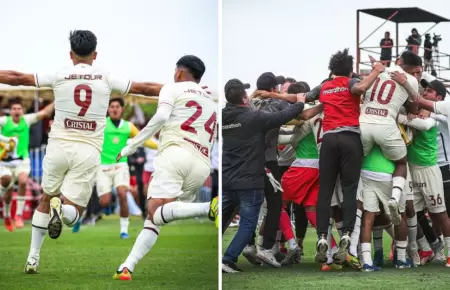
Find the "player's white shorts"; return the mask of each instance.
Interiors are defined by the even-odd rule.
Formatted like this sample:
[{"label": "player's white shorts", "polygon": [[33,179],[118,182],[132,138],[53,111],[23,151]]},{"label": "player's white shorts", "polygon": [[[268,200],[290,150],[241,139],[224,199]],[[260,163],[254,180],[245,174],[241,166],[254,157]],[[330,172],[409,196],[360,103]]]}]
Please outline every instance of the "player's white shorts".
[{"label": "player's white shorts", "polygon": [[66,198],[78,206],[86,207],[91,196],[96,174],[100,163],[100,151],[88,143],[69,141],[58,139],[50,138],[47,145],[46,154],[43,160],[43,174],[42,187],[44,192],[50,195],[56,195],[60,193]]},{"label": "player's white shorts", "polygon": [[378,124],[374,124],[360,123],[361,133],[361,139],[363,147],[364,156],[367,156],[371,151],[374,145],[377,144],[379,145],[383,153],[389,160],[396,161],[401,159],[407,155],[407,151],[405,143],[401,136],[398,126],[394,122],[392,125]]},{"label": "player's white shorts", "polygon": [[409,166],[407,166],[407,175],[406,180],[405,187],[403,190],[403,194],[405,197],[406,201],[413,201],[414,199],[413,187],[413,183],[411,177]]},{"label": "player's white shorts", "polygon": [[438,165],[430,166],[418,166],[410,165],[411,175],[413,184],[414,200],[414,208],[416,212],[421,211],[427,208],[430,213],[437,213],[446,212],[442,175]]},{"label": "player's white shorts", "polygon": [[11,176],[11,182],[7,189],[11,188],[15,183],[17,180],[19,175],[23,173],[27,175],[29,175],[31,170],[31,166],[30,159],[26,158],[28,159],[20,160],[16,160],[9,162],[1,162],[0,165],[0,177],[7,176]]},{"label": "player's white shorts", "polygon": [[[388,202],[392,196],[392,180],[388,181],[384,180],[375,180],[363,174],[362,173],[361,178],[363,185],[363,198],[364,210],[370,212],[375,213],[380,211],[380,203],[382,204],[384,209],[385,213],[390,214],[388,206]],[[406,202],[406,196],[402,194],[400,201],[398,205],[399,212],[401,213],[405,212]]]},{"label": "player's white shorts", "polygon": [[204,183],[210,174],[210,166],[198,156],[194,155],[190,150],[174,145],[163,149],[155,159],[155,169],[147,193],[147,198],[175,198],[181,201],[188,202],[193,202],[198,194],[200,188]]},{"label": "player's white shorts", "polygon": [[[340,206],[342,203],[344,198],[343,195],[342,187],[340,181],[340,177],[338,176],[335,187],[331,202],[331,207],[338,206]],[[363,187],[361,179],[360,179],[358,184],[357,195],[357,201],[363,202],[362,189]]]},{"label": "player's white shorts", "polygon": [[121,163],[109,165],[100,165],[97,172],[96,176],[97,192],[99,197],[105,194],[111,193],[112,189],[120,186],[124,186],[128,188],[130,187],[130,176],[129,167],[126,162],[121,162]]}]

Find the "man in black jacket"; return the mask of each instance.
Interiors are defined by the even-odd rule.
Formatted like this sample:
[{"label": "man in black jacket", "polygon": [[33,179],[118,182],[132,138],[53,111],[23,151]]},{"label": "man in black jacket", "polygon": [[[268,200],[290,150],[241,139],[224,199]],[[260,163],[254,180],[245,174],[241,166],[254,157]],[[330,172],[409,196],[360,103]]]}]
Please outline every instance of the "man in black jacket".
[{"label": "man in black jacket", "polygon": [[237,207],[239,207],[240,225],[237,233],[226,251],[222,260],[222,272],[233,272],[240,271],[235,264],[238,257],[250,239],[256,228],[261,205],[264,199],[265,155],[265,137],[267,132],[272,129],[277,128],[298,116],[303,110],[304,97],[297,98],[298,102],[279,112],[270,113],[253,109],[247,106],[247,97],[246,90],[251,86],[233,78],[225,84],[225,95],[228,102],[222,112],[222,136],[223,140],[222,161],[222,227],[224,231],[231,220]]}]

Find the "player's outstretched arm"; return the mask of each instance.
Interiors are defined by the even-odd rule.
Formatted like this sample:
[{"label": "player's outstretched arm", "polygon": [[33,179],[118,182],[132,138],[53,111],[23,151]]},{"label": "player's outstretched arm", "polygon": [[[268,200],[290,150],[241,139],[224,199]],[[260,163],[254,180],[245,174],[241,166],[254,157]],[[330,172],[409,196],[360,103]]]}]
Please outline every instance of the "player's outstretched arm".
[{"label": "player's outstretched arm", "polygon": [[[152,140],[150,138],[143,143],[144,146],[149,148],[152,149],[157,150],[158,146],[158,144]],[[130,123],[129,122],[130,126],[130,133],[129,137],[132,138],[136,137],[139,133],[140,132],[136,127],[134,124]]]},{"label": "player's outstretched arm", "polygon": [[417,117],[410,120],[408,120],[407,116],[402,114],[399,114],[398,119],[398,123],[409,126],[416,129],[420,131],[426,131],[437,125],[437,121],[435,119],[431,118],[423,119],[417,118]]},{"label": "player's outstretched arm", "polygon": [[391,78],[402,86],[404,87],[408,94],[409,98],[410,101],[415,102],[420,99],[420,95],[418,89],[418,84],[417,80],[413,79],[412,78],[410,82],[405,74],[397,71],[395,71],[390,73]]},{"label": "player's outstretched arm", "polygon": [[52,115],[54,111],[54,103],[51,103],[38,112],[36,116],[37,120],[42,120],[46,118],[50,118]]},{"label": "player's outstretched arm", "polygon": [[33,74],[29,74],[13,71],[0,70],[0,83],[5,84],[7,84],[13,86],[36,86],[35,75]]},{"label": "player's outstretched arm", "polygon": [[308,120],[312,118],[317,115],[323,111],[323,104],[320,104],[304,111],[299,115],[298,119],[303,120]]},{"label": "player's outstretched arm", "polygon": [[159,96],[161,90],[164,85],[162,84],[147,82],[132,82],[130,88],[129,93],[135,94],[139,94],[147,96]]},{"label": "player's outstretched arm", "polygon": [[[351,81],[351,87],[350,87],[352,95],[361,95],[367,91],[370,88],[381,73],[384,72],[385,68],[381,63],[376,63],[373,68],[372,72],[362,80],[361,81],[357,81],[353,83]],[[358,80],[356,79],[351,79],[354,80]]]}]

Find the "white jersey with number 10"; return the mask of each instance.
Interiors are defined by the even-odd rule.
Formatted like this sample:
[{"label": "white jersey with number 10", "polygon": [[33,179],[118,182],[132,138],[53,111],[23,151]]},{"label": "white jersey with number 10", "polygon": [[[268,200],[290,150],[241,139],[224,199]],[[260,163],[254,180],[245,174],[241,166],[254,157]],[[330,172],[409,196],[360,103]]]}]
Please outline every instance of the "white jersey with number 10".
[{"label": "white jersey with number 10", "polygon": [[397,66],[392,69],[387,67],[385,72],[381,73],[369,90],[368,89],[364,96],[364,102],[361,110],[360,123],[383,124],[391,124],[396,123],[397,116],[400,109],[408,99],[408,94],[404,87],[392,80],[389,73],[391,72],[398,71],[406,74],[408,82],[414,90],[418,91],[418,81],[411,75],[404,72],[402,68]]},{"label": "white jersey with number 10", "polygon": [[217,106],[213,100],[199,84],[192,82],[179,82],[177,83],[165,85],[160,92],[159,100],[159,104],[164,104],[172,106],[172,112],[168,120],[164,125],[161,131],[158,151],[160,152],[170,145],[177,145],[186,148],[201,158],[208,164],[210,164],[210,157],[212,145],[215,139],[216,125],[216,114]]},{"label": "white jersey with number 10", "polygon": [[54,74],[35,74],[36,87],[51,87],[54,93],[55,115],[54,122],[51,127],[49,138],[88,143],[94,146],[101,152],[104,136],[104,131],[106,124],[106,115],[111,93],[114,91],[123,95],[127,94],[131,86],[131,82],[127,80],[119,80],[114,78],[109,75],[99,71],[87,64],[77,64],[77,65],[64,69]]}]

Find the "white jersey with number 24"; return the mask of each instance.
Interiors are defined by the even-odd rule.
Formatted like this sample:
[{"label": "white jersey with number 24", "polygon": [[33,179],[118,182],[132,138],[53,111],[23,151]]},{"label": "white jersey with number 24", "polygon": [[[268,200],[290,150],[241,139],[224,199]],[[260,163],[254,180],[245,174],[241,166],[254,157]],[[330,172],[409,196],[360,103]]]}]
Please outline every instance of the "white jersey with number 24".
[{"label": "white jersey with number 24", "polygon": [[160,152],[170,145],[177,145],[187,149],[201,157],[207,164],[210,164],[210,157],[212,145],[215,139],[216,125],[216,114],[217,106],[210,96],[199,84],[192,82],[179,82],[171,84],[165,85],[161,90],[159,97],[159,104],[165,104],[172,107],[172,112],[168,120],[161,129],[160,140],[158,151]]},{"label": "white jersey with number 24", "polygon": [[407,81],[415,91],[418,91],[418,82],[412,75],[405,73],[401,67],[396,66],[392,69],[390,68],[386,68],[385,72],[381,73],[369,90],[367,90],[364,96],[364,101],[361,112],[360,123],[381,124],[391,124],[396,123],[396,119],[400,109],[408,99],[408,94],[404,87],[392,80],[389,73],[391,72],[398,71],[407,75]]},{"label": "white jersey with number 24", "polygon": [[111,93],[116,91],[122,95],[127,94],[131,86],[131,82],[127,80],[118,80],[109,75],[99,71],[91,66],[86,64],[77,64],[77,65],[64,69],[54,74],[35,74],[36,87],[51,87],[54,93],[55,115],[54,121],[51,127],[49,138],[88,143],[94,146],[101,152],[104,136],[104,131],[106,124],[106,115]]}]

